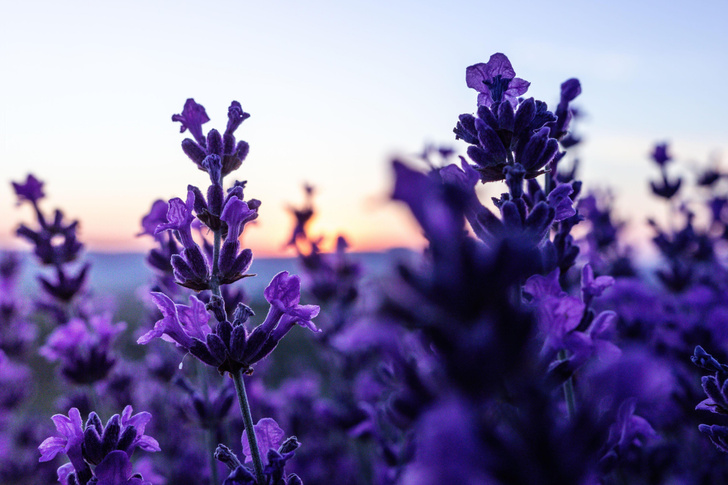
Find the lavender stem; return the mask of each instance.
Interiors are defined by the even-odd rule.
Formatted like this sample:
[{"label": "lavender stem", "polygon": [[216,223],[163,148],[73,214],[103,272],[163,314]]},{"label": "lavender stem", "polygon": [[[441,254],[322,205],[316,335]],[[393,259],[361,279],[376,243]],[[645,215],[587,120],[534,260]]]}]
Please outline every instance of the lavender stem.
[{"label": "lavender stem", "polygon": [[254,429],[253,421],[243,379],[242,368],[232,373],[236,389],[244,423],[247,437],[255,470],[256,480],[258,484],[264,484],[264,478],[261,458]]}]

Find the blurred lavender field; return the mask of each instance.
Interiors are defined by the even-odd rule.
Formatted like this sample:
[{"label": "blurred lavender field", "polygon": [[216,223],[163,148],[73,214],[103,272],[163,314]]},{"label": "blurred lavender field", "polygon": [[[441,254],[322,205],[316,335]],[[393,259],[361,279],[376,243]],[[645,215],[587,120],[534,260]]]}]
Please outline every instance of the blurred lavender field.
[{"label": "blurred lavender field", "polygon": [[[88,284],[98,296],[109,297],[119,307],[116,319],[132,322],[139,320],[141,311],[138,294],[139,290],[149,284],[152,279],[149,266],[145,262],[146,253],[124,253],[90,252],[83,258],[92,264],[92,269],[89,274]],[[257,277],[249,278],[242,283],[249,294],[262,300],[262,292],[274,275],[281,271],[300,272],[301,267],[298,258],[260,258],[253,261],[250,270]],[[351,258],[362,265],[368,278],[375,279],[384,275],[395,261],[408,259],[411,255],[409,249],[394,249],[381,253],[371,252],[353,253]],[[22,291],[28,295],[40,291],[36,276],[42,268],[30,253],[19,252],[20,268],[19,282]]]},{"label": "blurred lavender field", "polygon": [[[669,143],[656,141],[645,160],[660,174],[644,183],[667,212],[666,222],[648,219],[655,262],[646,263],[624,238],[625,224],[615,213],[612,193],[590,188],[579,178],[580,110],[571,105],[583,91],[579,79],[569,77],[560,86],[558,103],[554,107],[527,95],[531,82],[518,77],[506,54],[496,53],[465,70],[465,85],[477,93],[474,112],[459,115],[452,131],[464,154],[446,146],[427,145],[417,156],[391,159],[394,182],[390,199],[408,210],[427,243],[422,251],[395,249],[381,253],[354,253],[345,237],[314,233],[311,223],[318,211],[315,185],[303,184],[303,204],[288,206],[294,221],[285,247],[295,258],[255,259],[243,236],[247,225],[257,220],[262,201],[248,196],[248,181],[230,178],[249,156],[249,145],[235,133],[250,116],[238,101],[230,102],[225,129],[205,129],[209,119],[205,107],[190,97],[171,119],[186,134],[180,149],[206,178],[202,188],[190,184],[179,197],[155,200],[141,219],[141,234],[154,245],[146,255],[85,253],[76,220],[46,206],[45,181],[31,174],[12,185],[19,204],[33,208],[33,220],[19,224],[15,234],[32,247],[32,254],[2,253],[0,278],[0,478],[4,483],[80,485],[299,485],[303,484],[384,485],[487,485],[532,484],[587,485],[728,483],[728,344],[728,172],[715,163],[701,166],[692,178],[679,173]],[[500,196],[485,200],[477,189],[486,184],[500,188]]]}]

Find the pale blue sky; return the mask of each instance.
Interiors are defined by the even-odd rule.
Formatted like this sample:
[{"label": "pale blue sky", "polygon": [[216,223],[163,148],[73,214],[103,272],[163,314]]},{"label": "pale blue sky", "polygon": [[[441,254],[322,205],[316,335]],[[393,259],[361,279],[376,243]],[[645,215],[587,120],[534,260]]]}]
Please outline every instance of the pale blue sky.
[{"label": "pale blue sky", "polygon": [[[212,120],[206,127],[224,127],[228,103],[236,98],[251,115],[237,133],[251,144],[250,156],[235,177],[249,180],[247,195],[263,200],[259,225],[248,233],[246,243],[275,250],[284,242],[291,222],[284,207],[301,200],[301,184],[307,180],[319,188],[320,217],[315,229],[333,235],[340,230],[350,235],[355,248],[368,248],[378,240],[402,242],[416,233],[404,210],[385,201],[391,186],[389,164],[392,155],[418,152],[427,141],[465,148],[451,133],[459,114],[475,110],[476,93],[464,85],[465,68],[501,51],[509,56],[518,76],[533,82],[528,94],[554,104],[562,81],[578,76],[584,89],[578,105],[589,115],[579,127],[587,142],[580,149],[587,183],[615,187],[623,214],[638,216],[662,209],[647,201],[647,177],[656,173],[645,158],[654,141],[671,140],[676,158],[703,165],[712,154],[728,150],[726,83],[728,76],[728,1],[684,2],[589,2],[269,1],[48,1],[0,2],[0,48],[2,108],[0,112],[0,161],[2,180],[21,180],[30,172],[47,181],[48,206],[59,206],[82,221],[83,237],[92,248],[119,248],[132,241],[139,220],[154,199],[182,196],[188,183],[205,184],[205,178],[178,148],[183,137],[170,119],[191,96],[204,105]],[[17,222],[30,219],[29,210],[16,210],[9,183],[0,186],[0,245],[8,245]]]}]

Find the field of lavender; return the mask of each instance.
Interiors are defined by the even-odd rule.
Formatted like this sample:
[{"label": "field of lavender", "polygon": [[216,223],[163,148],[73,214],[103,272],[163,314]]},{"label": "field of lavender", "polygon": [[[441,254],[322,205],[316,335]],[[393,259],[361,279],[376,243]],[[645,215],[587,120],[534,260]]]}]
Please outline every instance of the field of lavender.
[{"label": "field of lavender", "polygon": [[[231,178],[248,155],[248,144],[234,135],[249,115],[236,100],[230,104],[225,131],[202,128],[209,120],[204,107],[191,98],[172,120],[191,136],[182,141],[182,150],[210,179],[209,187],[190,186],[176,199],[156,201],[141,221],[141,233],[156,245],[145,258],[146,274],[117,263],[109,280],[91,278],[95,268],[77,235],[77,222],[44,204],[44,182],[32,175],[12,184],[19,203],[32,205],[37,219],[18,226],[17,236],[27,242],[33,254],[4,253],[0,261],[0,484],[126,485],[465,484],[728,484],[728,364],[728,297],[728,189],[718,168],[705,169],[694,181],[676,177],[668,144],[656,143],[651,157],[660,178],[649,182],[654,196],[663,199],[670,214],[668,228],[651,221],[659,265],[646,268],[623,241],[624,222],[615,219],[611,195],[581,185],[578,160],[568,153],[581,140],[574,128],[580,113],[570,105],[582,91],[578,79],[565,80],[555,109],[527,95],[530,83],[518,77],[506,55],[498,53],[466,69],[466,86],[478,92],[474,112],[453,121],[457,149],[428,147],[417,160],[394,160],[393,200],[408,207],[428,242],[424,253],[400,252],[366,258],[348,251],[348,241],[339,236],[334,253],[325,253],[308,226],[315,212],[315,188],[306,185],[288,245],[298,254],[296,262],[269,260],[257,271],[252,252],[241,245],[246,224],[257,219],[261,201],[244,197],[247,182]],[[485,183],[502,186],[503,194],[489,202],[479,199],[475,188]]]}]

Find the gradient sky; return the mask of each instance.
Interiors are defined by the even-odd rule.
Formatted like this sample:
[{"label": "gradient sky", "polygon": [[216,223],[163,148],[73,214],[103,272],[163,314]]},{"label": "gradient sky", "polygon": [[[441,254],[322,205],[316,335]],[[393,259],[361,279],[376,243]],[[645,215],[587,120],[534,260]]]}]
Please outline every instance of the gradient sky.
[{"label": "gradient sky", "polygon": [[[579,149],[586,187],[611,187],[618,197],[621,216],[634,219],[633,232],[643,234],[641,219],[664,209],[648,199],[647,180],[658,172],[646,159],[654,141],[670,140],[675,157],[686,164],[686,173],[727,151],[728,5],[726,1],[495,2],[365,1],[136,1],[3,1],[0,16],[1,109],[0,115],[0,203],[0,247],[25,247],[12,240],[18,222],[31,220],[29,208],[16,208],[9,182],[23,180],[30,171],[46,182],[46,208],[62,207],[68,215],[81,220],[81,237],[92,250],[141,249],[145,242],[134,238],[140,219],[156,198],[184,197],[187,184],[205,185],[206,177],[181,153],[179,125],[169,120],[191,96],[205,106],[212,121],[204,128],[225,127],[227,105],[235,98],[252,115],[236,133],[251,144],[250,156],[234,177],[248,180],[247,196],[263,200],[258,226],[246,230],[245,243],[263,256],[277,253],[292,227],[286,205],[301,203],[303,182],[316,185],[319,214],[313,231],[331,236],[343,231],[357,250],[419,243],[417,231],[403,208],[389,202],[391,157],[418,153],[427,142],[465,149],[452,133],[458,114],[474,112],[477,93],[465,87],[465,68],[501,51],[510,58],[518,76],[532,82],[528,95],[555,104],[562,81],[578,76],[584,91],[577,104],[588,115],[578,127],[586,142]],[[493,183],[483,195],[506,190]]]}]

